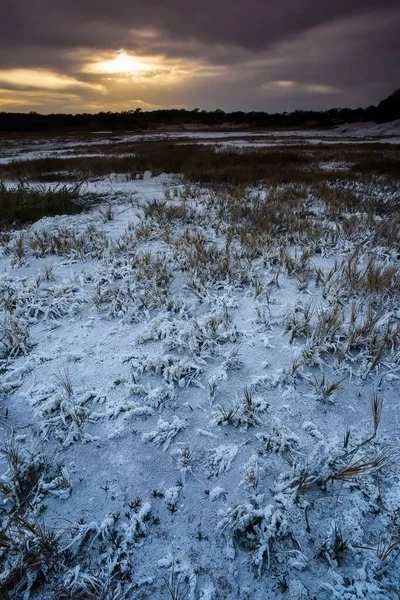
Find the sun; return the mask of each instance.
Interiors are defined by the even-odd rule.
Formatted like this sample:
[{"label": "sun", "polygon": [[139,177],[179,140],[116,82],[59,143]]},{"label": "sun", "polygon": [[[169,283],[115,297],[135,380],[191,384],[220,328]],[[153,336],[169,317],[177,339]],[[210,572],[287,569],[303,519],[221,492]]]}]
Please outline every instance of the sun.
[{"label": "sun", "polygon": [[126,75],[126,76],[139,75],[145,72],[154,71],[157,67],[147,60],[140,57],[129,54],[124,50],[120,50],[112,59],[95,62],[90,65],[90,72],[101,74]]}]

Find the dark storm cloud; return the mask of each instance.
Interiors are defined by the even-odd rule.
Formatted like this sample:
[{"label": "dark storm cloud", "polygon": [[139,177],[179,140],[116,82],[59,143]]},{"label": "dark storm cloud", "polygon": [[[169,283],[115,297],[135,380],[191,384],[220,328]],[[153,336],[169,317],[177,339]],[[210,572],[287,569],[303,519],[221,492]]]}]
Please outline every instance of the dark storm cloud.
[{"label": "dark storm cloud", "polygon": [[[121,48],[145,55],[159,54],[176,59],[197,59],[207,65],[224,67],[223,77],[207,79],[203,76],[186,88],[184,81],[179,89],[161,91],[158,99],[149,93],[143,101],[166,106],[171,104],[192,106],[274,110],[342,105],[368,104],[377,101],[399,85],[397,66],[400,62],[400,9],[398,0],[335,0],[234,0],[146,0],[21,0],[0,6],[0,69],[31,68],[46,68],[75,77],[81,81],[95,82],[97,77],[80,72],[82,57],[102,51],[115,51]],[[133,96],[128,92],[118,91],[121,101]],[[81,93],[83,100],[91,94],[96,92],[86,91]]]},{"label": "dark storm cloud", "polygon": [[398,0],[385,0],[378,3],[374,0],[338,0],[334,2],[317,0],[282,0],[270,2],[263,0],[205,0],[201,2],[190,0],[113,0],[20,0],[2,7],[0,14],[0,38],[3,44],[35,44],[58,47],[60,44],[65,47],[92,45],[106,47],[127,37],[126,32],[128,28],[151,27],[162,29],[169,35],[221,44],[227,43],[251,50],[258,50],[322,23],[328,23],[341,18],[398,7]]}]

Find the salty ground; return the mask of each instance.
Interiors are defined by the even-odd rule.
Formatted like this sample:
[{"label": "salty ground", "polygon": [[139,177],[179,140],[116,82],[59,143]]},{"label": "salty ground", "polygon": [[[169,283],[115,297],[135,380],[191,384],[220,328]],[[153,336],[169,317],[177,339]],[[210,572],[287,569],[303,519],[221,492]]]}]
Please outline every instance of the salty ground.
[{"label": "salty ground", "polygon": [[[241,132],[172,136],[174,143],[200,143],[241,152],[248,146],[308,151],[317,145],[331,145],[329,157],[299,168],[293,181],[262,180],[235,186],[198,183],[178,173],[111,173],[79,182],[79,202],[88,204],[84,212],[43,218],[31,224],[9,223],[0,236],[0,429],[2,452],[0,463],[0,597],[13,599],[252,600],[398,599],[400,595],[400,469],[399,465],[400,401],[400,272],[398,149],[400,134],[380,129],[247,135]],[[129,159],[131,142],[162,142],[160,135],[107,137],[93,140],[2,140],[0,162],[23,169],[29,161],[44,158],[99,157],[108,143],[117,158]],[[371,156],[381,167],[379,173],[354,170],[346,145],[358,156],[360,144],[371,144]],[[22,185],[43,193],[60,184],[47,173],[45,183],[32,180]],[[3,173],[3,193],[22,184]],[[316,183],[309,175],[318,170]]]},{"label": "salty ground", "polygon": [[67,137],[55,136],[50,141],[48,137],[35,134],[35,138],[19,136],[0,139],[0,165],[15,161],[28,160],[50,157],[68,158],[74,155],[76,151],[87,156],[97,156],[102,146],[109,145],[112,151],[116,148],[119,155],[123,146],[127,144],[150,141],[172,141],[186,143],[210,144],[216,147],[285,147],[311,145],[356,145],[376,143],[377,144],[400,145],[400,120],[382,124],[369,123],[346,125],[326,130],[317,129],[240,131],[187,131],[143,133],[128,133],[96,132],[80,136],[72,135]]}]

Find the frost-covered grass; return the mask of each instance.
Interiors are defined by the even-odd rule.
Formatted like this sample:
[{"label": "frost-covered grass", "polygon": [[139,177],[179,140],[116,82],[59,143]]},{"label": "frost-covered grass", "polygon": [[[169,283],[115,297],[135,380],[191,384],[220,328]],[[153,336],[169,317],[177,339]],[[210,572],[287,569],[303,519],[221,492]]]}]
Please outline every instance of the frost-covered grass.
[{"label": "frost-covered grass", "polygon": [[[101,197],[86,213],[44,218],[21,231],[11,228],[0,235],[0,425],[3,441],[0,462],[0,595],[12,599],[192,600],[251,599],[397,599],[400,585],[399,388],[400,364],[399,203],[394,164],[364,176],[367,157],[363,150],[355,161],[354,149],[302,149],[299,156],[293,147],[273,156],[267,151],[254,168],[247,157],[241,172],[240,153],[228,158],[238,167],[237,177],[251,177],[234,186],[201,185],[168,175],[130,179],[120,175],[85,183],[87,193]],[[253,175],[266,163],[270,172],[286,169],[284,181]],[[336,172],[319,168],[322,158],[338,164],[359,164]],[[215,173],[223,162],[202,165],[203,173]],[[210,149],[187,162],[203,159],[215,156]],[[153,160],[162,161],[162,148],[156,146]],[[170,156],[169,169],[182,153]]]}]

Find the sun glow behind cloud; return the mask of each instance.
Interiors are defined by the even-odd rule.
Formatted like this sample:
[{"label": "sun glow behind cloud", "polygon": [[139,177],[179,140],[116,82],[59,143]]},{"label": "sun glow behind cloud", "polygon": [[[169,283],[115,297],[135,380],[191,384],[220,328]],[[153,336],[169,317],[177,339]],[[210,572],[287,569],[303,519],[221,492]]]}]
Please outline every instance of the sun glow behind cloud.
[{"label": "sun glow behind cloud", "polygon": [[84,76],[90,75],[105,84],[110,83],[128,84],[133,82],[139,85],[144,85],[148,87],[156,86],[163,89],[174,88],[182,83],[187,84],[196,79],[219,77],[223,71],[223,67],[211,65],[199,59],[167,57],[161,53],[150,56],[144,56],[121,50],[115,53],[81,57],[82,62],[81,73]]},{"label": "sun glow behind cloud", "polygon": [[137,56],[134,56],[121,50],[112,58],[105,60],[100,60],[87,65],[84,70],[87,72],[95,74],[135,76],[142,76],[145,74],[150,74],[160,68],[155,63]]},{"label": "sun glow behind cloud", "polygon": [[150,57],[131,54],[121,49],[119,52],[89,59],[81,70],[82,74],[90,74],[98,77],[100,81],[127,84],[132,81],[149,86],[156,85],[165,88],[177,85],[182,81],[194,76],[198,73],[200,65],[189,61],[168,59],[164,56],[159,56],[155,55]]}]

